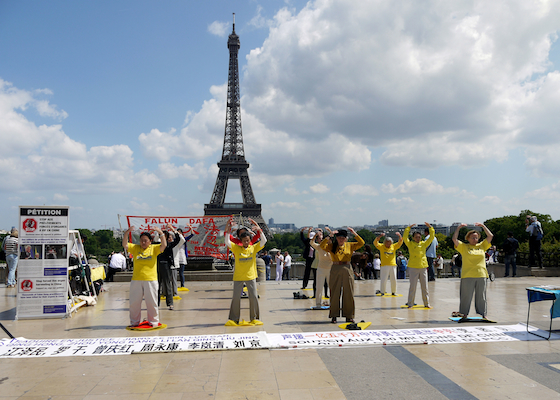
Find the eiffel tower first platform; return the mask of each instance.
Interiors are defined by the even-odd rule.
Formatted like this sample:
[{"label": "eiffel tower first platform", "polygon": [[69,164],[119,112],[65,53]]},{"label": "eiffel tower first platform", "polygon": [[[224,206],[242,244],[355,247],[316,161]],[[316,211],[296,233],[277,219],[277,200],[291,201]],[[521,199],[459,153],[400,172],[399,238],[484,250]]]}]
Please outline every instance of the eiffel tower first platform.
[{"label": "eiffel tower first platform", "polygon": [[[241,216],[243,220],[242,224],[248,225],[247,218],[252,218],[258,223],[267,237],[272,236],[261,214],[261,205],[256,202],[248,175],[249,164],[245,157],[242,133],[240,99],[240,94],[238,60],[238,53],[240,46],[239,36],[235,32],[235,13],[234,15],[232,32],[229,36],[227,45],[230,53],[229,64],[225,132],[222,156],[221,161],[217,163],[219,171],[211,199],[209,204],[205,204],[204,211],[204,216],[229,215]],[[224,203],[229,179],[238,179],[240,184],[243,203]]]}]

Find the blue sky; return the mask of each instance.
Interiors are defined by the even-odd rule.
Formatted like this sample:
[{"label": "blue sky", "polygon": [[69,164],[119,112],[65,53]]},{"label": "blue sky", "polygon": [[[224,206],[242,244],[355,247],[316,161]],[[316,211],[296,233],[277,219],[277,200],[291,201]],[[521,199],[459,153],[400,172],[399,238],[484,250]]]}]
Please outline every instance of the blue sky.
[{"label": "blue sky", "polygon": [[[250,177],[257,201],[263,205],[263,218],[304,226],[324,223],[336,226],[374,224],[384,218],[397,225],[427,221],[472,223],[529,209],[560,219],[560,47],[557,38],[560,21],[560,3],[540,1],[410,1],[392,2],[367,0],[267,1],[156,2],[144,1],[61,1],[37,2],[1,0],[0,11],[0,167],[2,171],[0,229],[15,225],[18,205],[62,204],[71,206],[71,226],[97,229],[118,226],[117,215],[201,215],[211,196],[223,143],[228,60],[227,37],[231,31],[232,13],[236,12],[236,31],[241,38],[240,61],[243,133]],[[226,201],[240,201],[239,186],[231,180]]]}]

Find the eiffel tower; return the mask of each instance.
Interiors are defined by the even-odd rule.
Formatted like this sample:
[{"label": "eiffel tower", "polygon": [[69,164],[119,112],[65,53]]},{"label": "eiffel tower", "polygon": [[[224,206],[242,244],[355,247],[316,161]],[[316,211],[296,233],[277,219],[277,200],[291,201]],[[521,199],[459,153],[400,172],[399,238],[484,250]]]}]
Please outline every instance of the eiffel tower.
[{"label": "eiffel tower", "polygon": [[[238,53],[240,46],[239,36],[235,32],[235,14],[233,14],[233,27],[232,32],[229,36],[227,45],[230,53],[229,64],[227,100],[224,143],[221,161],[217,163],[219,171],[211,199],[209,204],[205,204],[204,211],[204,216],[229,215],[237,215],[241,220],[241,224],[248,226],[247,218],[252,218],[258,223],[267,237],[272,236],[261,214],[261,205],[256,203],[248,173],[249,164],[245,158],[242,134],[238,58]],[[224,203],[229,179],[239,179],[243,203]]]}]

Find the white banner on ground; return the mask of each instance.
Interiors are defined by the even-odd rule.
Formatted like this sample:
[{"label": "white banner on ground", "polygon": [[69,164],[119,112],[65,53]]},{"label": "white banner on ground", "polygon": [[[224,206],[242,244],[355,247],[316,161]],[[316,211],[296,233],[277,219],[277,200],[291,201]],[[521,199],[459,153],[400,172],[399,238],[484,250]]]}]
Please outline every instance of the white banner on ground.
[{"label": "white banner on ground", "polygon": [[[338,331],[332,332],[319,332],[276,334],[267,334],[271,348],[319,348],[364,345],[392,345],[425,344],[466,343],[477,343],[484,342],[529,340],[533,339],[527,337],[526,326],[521,324],[515,325],[492,325],[449,328],[430,328],[414,329]],[[533,330],[537,329],[529,327]]]},{"label": "white banner on ground", "polygon": [[215,335],[146,337],[104,338],[62,339],[42,339],[34,340],[19,338],[0,341],[0,358],[58,357],[63,356],[129,355],[135,353],[154,353],[211,350],[258,349],[269,349],[266,333],[261,331],[253,333],[242,333]]},{"label": "white banner on ground", "polygon": [[[187,242],[189,256],[209,256],[225,260],[228,258],[228,254],[223,235],[226,223],[232,216],[225,216],[164,217],[152,216],[127,216],[128,227],[134,226],[135,230],[131,234],[133,243],[139,243],[139,235],[145,231],[151,231],[156,227],[165,230],[168,223],[175,228],[181,228],[187,237],[191,234],[195,235]],[[190,229],[189,224],[194,229]]]},{"label": "white banner on ground", "polygon": [[65,206],[20,206],[19,238],[20,250],[20,258],[18,262],[18,282],[16,319],[25,318],[63,318],[68,312],[68,241],[69,207]]},{"label": "white banner on ground", "polygon": [[[348,331],[277,334],[268,334],[263,331],[252,333],[238,333],[217,335],[105,338],[63,339],[5,339],[0,342],[0,358],[17,358],[73,356],[121,355],[170,352],[218,350],[325,348],[339,347],[377,345],[446,344],[512,341],[546,340],[537,336],[528,334],[524,324],[509,325],[475,326],[451,328],[425,328],[421,329]],[[557,335],[552,335],[551,340],[560,339]],[[530,326],[530,330],[536,332],[540,330]]]}]

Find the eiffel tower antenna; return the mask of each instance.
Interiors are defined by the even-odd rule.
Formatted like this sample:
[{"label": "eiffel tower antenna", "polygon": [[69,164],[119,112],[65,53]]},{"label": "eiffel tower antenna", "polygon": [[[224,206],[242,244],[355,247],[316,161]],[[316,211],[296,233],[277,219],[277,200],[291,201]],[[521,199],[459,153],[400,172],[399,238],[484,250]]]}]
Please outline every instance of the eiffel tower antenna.
[{"label": "eiffel tower antenna", "polygon": [[[239,36],[235,32],[235,13],[233,13],[233,27],[232,32],[229,36],[227,44],[230,53],[229,62],[225,131],[222,158],[218,163],[219,171],[211,199],[209,204],[205,204],[204,211],[205,216],[220,215],[232,215],[240,216],[241,221],[251,218],[257,222],[267,237],[272,236],[261,214],[261,205],[256,203],[248,173],[249,164],[246,160],[243,143],[241,119],[240,94],[238,59],[238,53],[240,46]],[[239,179],[243,203],[224,203],[229,179]]]}]

